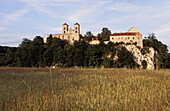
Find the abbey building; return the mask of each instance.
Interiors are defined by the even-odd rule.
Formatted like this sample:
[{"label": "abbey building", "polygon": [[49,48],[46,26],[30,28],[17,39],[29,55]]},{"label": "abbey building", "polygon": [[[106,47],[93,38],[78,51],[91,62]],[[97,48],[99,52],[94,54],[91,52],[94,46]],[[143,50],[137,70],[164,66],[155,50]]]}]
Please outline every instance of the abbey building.
[{"label": "abbey building", "polygon": [[[80,25],[77,23],[74,24],[74,30],[71,28],[69,28],[69,25],[65,23],[62,25],[62,34],[52,34],[52,37],[55,38],[59,38],[63,40],[66,40],[70,43],[74,43],[74,41],[76,41],[80,40],[82,36],[81,37],[80,30]],[[46,43],[47,42],[47,38],[50,36],[48,35],[47,34],[44,38],[44,42]]]},{"label": "abbey building", "polygon": [[[143,48],[142,35],[137,29],[135,26],[131,28],[128,32],[120,33],[114,33],[110,35],[110,40],[108,41],[105,41],[106,44],[110,41],[115,43],[118,42],[118,43],[120,42],[129,43],[133,44],[134,42],[137,46],[141,46],[139,47]],[[67,40],[70,43],[74,43],[74,41],[79,41],[77,40],[85,39],[80,33],[80,25],[77,23],[74,24],[74,29],[71,28],[70,29],[68,24],[64,23],[62,26],[62,34],[52,34],[52,37],[55,38],[59,38],[63,40]],[[91,44],[99,44],[100,42],[97,38],[97,36],[95,40],[94,38],[90,43]],[[44,38],[44,42],[46,43],[47,41],[47,37],[48,39],[49,35],[47,35]]]},{"label": "abbey building", "polygon": [[133,43],[131,44],[136,43],[136,45],[141,47],[142,48],[143,48],[142,35],[136,28],[135,26],[131,28],[128,32],[122,33],[114,33],[110,35],[110,41],[115,43],[118,42],[118,43],[120,42],[129,43]]},{"label": "abbey building", "polygon": [[[141,50],[143,48],[143,44],[142,35],[137,29],[135,26],[130,29],[130,30],[126,32],[116,33],[111,34],[109,38],[111,40],[107,41],[104,41],[105,45],[106,44],[111,41],[111,42],[118,43],[122,42],[126,44],[127,45],[124,45],[128,51],[129,51],[133,54],[135,62],[136,61],[140,66],[142,62],[144,60],[146,60],[147,64],[147,69],[154,69],[154,64],[155,52],[153,48],[151,46],[149,49],[149,53],[142,55]],[[86,38],[81,35],[80,32],[80,25],[77,23],[74,24],[74,29],[70,28],[69,27],[65,22],[62,26],[62,34],[52,34],[52,37],[55,38],[59,38],[63,40],[67,40],[71,45],[72,43],[73,45],[74,41],[85,40]],[[92,44],[99,44],[100,42],[96,36],[92,38],[92,41],[88,43]],[[50,35],[46,35],[44,38],[44,42],[47,43],[47,39],[49,36]],[[136,47],[138,46],[142,47],[140,48]]]}]

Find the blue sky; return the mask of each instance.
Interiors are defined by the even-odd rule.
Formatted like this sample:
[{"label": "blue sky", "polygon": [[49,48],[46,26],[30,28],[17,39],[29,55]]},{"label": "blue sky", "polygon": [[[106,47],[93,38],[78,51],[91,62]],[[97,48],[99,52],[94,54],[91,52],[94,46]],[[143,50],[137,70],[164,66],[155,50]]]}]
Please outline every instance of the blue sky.
[{"label": "blue sky", "polygon": [[143,34],[143,37],[151,33],[155,33],[158,40],[162,41],[165,44],[170,47],[170,0],[0,0],[0,45],[14,46],[18,46],[21,42],[23,38],[33,39],[37,35],[44,36],[47,34],[56,34],[62,32],[61,28],[62,24],[66,22],[69,26],[73,28],[74,23],[80,23],[81,29],[81,34],[85,34],[87,31],[91,31],[95,35],[100,32],[103,27],[107,27],[113,32],[111,33],[117,32],[121,32],[128,31],[131,27],[136,26],[139,31]]}]

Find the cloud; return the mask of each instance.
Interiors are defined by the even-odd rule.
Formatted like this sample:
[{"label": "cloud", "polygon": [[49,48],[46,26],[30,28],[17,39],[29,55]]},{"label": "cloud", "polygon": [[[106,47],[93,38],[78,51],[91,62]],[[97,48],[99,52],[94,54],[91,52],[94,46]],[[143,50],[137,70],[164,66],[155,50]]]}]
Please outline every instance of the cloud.
[{"label": "cloud", "polygon": [[0,31],[3,31],[7,29],[4,27],[0,27]]},{"label": "cloud", "polygon": [[19,19],[25,15],[25,14],[29,11],[25,9],[21,9],[19,10],[18,10],[12,13],[0,13],[0,17],[1,15],[2,19],[0,19],[1,20],[0,23],[4,25],[9,25],[11,22],[19,20]]},{"label": "cloud", "polygon": [[81,4],[78,8],[80,10],[75,10],[70,14],[69,14],[67,18],[69,22],[76,22],[87,23],[91,23],[97,21],[97,18],[101,18],[100,17],[104,12],[103,8],[104,8],[106,4],[111,3],[107,1],[102,2],[104,1],[97,1],[99,2],[95,2],[88,5],[86,3],[86,6],[82,6],[85,4]]},{"label": "cloud", "polygon": [[165,43],[169,46],[170,46],[169,33],[170,35],[169,31],[170,33],[170,24],[168,24],[170,23],[166,24],[162,26],[161,26],[158,28],[151,31],[154,32],[159,40],[160,40],[164,43]]},{"label": "cloud", "polygon": [[108,9],[112,11],[125,12],[138,12],[144,9],[143,8],[143,7],[136,5],[133,4],[128,2],[119,2],[117,3],[116,3],[110,6]]}]

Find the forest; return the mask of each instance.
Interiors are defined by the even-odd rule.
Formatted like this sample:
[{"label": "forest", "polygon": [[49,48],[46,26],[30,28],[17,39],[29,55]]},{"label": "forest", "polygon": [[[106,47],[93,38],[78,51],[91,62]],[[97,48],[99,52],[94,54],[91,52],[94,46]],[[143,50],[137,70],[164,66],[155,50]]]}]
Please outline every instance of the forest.
[{"label": "forest", "polygon": [[[55,66],[63,68],[72,67],[100,67],[104,66],[106,68],[124,68],[122,67],[131,68],[138,68],[141,66],[135,62],[134,59],[133,54],[126,49],[123,44],[125,43],[117,43],[109,42],[108,44],[104,44],[104,35],[109,36],[106,34],[98,34],[98,37],[100,41],[100,44],[96,45],[92,45],[88,42],[92,40],[93,35],[91,32],[87,32],[84,36],[88,39],[85,40],[75,41],[74,44],[69,44],[66,40],[62,40],[58,38],[54,38],[50,35],[46,43],[43,42],[43,38],[41,36],[37,36],[32,40],[30,40],[26,38],[24,38],[21,44],[17,47],[0,46],[0,66],[2,67],[6,66],[11,67],[38,67]],[[143,40],[144,48],[140,50],[143,51],[148,47],[152,47],[158,52],[156,56],[156,57],[158,61],[158,65],[159,69],[162,68],[170,68],[170,53],[168,52],[167,45],[164,44],[160,41],[156,39],[155,34],[151,34],[146,37]],[[113,59],[117,53],[118,59],[118,60]],[[128,45],[130,44],[125,44]]]}]

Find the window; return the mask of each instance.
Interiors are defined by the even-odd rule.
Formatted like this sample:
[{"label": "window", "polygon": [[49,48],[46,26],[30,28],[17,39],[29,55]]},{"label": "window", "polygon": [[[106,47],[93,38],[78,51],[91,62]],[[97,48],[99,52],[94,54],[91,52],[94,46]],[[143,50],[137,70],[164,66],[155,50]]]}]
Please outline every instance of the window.
[{"label": "window", "polygon": [[65,26],[64,29],[65,31]]},{"label": "window", "polygon": [[65,35],[65,30],[64,33]]},{"label": "window", "polygon": [[123,39],[123,37],[120,38]]},{"label": "window", "polygon": [[78,27],[74,28],[77,29],[77,28]]},{"label": "window", "polygon": [[77,33],[77,31],[74,32]]},{"label": "window", "polygon": [[134,40],[134,37],[133,38]]},{"label": "window", "polygon": [[114,39],[113,37],[112,40]]},{"label": "window", "polygon": [[129,37],[128,38],[129,40]]}]

